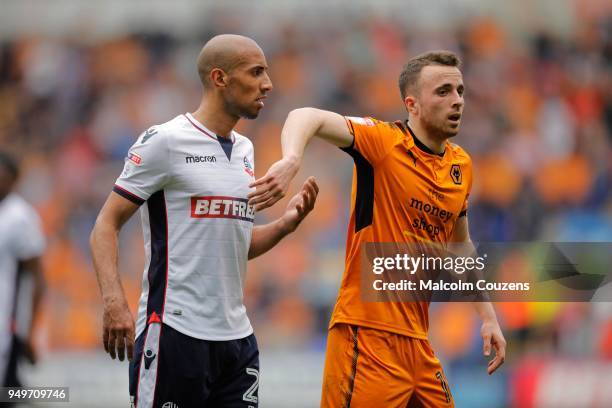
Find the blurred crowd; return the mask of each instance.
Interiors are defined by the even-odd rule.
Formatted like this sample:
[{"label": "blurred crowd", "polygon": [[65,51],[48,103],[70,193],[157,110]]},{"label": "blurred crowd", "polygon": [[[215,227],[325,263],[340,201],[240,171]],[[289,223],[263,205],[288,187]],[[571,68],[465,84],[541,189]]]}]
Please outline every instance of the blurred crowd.
[{"label": "blurred crowd", "polygon": [[[254,140],[256,155],[256,176],[263,176],[269,165],[280,157],[280,130],[287,113],[295,107],[314,106],[353,116],[372,116],[386,121],[406,118],[396,81],[406,59],[429,49],[449,49],[461,54],[466,88],[466,108],[460,135],[454,140],[471,154],[475,168],[475,183],[468,212],[473,241],[612,241],[612,14],[582,23],[567,37],[544,31],[511,35],[494,19],[479,18],[449,29],[430,31],[414,29],[397,18],[354,18],[343,21],[292,22],[251,33],[265,51],[274,87],[258,120],[240,122],[238,130]],[[49,350],[100,347],[101,302],[88,250],[88,237],[99,210],[121,170],[127,149],[146,128],[197,108],[201,90],[195,66],[196,56],[204,42],[214,34],[238,31],[236,21],[209,20],[200,36],[184,39],[162,32],[142,32],[94,41],[72,37],[24,36],[0,43],[0,146],[19,154],[23,169],[19,190],[40,212],[49,244],[44,260],[49,289],[38,342]],[[344,248],[353,161],[341,151],[313,141],[293,188],[309,175],[316,175],[322,191],[314,212],[296,232],[268,254],[249,263],[246,294],[247,309],[263,346],[323,348],[326,328],[343,270]],[[510,357],[524,350],[612,359],[612,313],[606,304],[504,303],[496,306],[510,342]],[[441,356],[456,364],[480,356],[479,324],[469,305],[432,304],[432,337]],[[121,234],[120,269],[126,292],[134,308],[139,295],[144,258],[139,218],[135,217]],[[273,218],[284,210],[283,202],[257,216],[257,224]]]}]

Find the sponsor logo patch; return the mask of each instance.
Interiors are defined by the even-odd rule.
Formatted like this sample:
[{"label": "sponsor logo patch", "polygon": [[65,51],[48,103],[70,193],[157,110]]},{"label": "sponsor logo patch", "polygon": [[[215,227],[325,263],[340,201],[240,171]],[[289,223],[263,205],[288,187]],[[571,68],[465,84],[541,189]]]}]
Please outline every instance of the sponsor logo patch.
[{"label": "sponsor logo patch", "polygon": [[185,161],[187,164],[194,163],[216,163],[216,157],[213,155],[202,156],[198,155],[194,155],[190,156],[185,156]]},{"label": "sponsor logo patch", "polygon": [[152,363],[156,356],[156,354],[151,349],[147,349],[144,354],[144,359],[145,369],[149,369]]},{"label": "sponsor logo patch", "polygon": [[248,199],[224,196],[203,196],[199,197],[191,197],[191,218],[221,218],[238,219],[253,222],[254,218],[254,208],[248,205]]},{"label": "sponsor logo patch", "polygon": [[451,167],[450,175],[451,175],[453,182],[457,185],[461,185],[462,183],[462,174],[460,166],[457,164],[453,164]]},{"label": "sponsor logo patch", "polygon": [[243,161],[244,163],[244,168],[247,173],[248,174],[252,177],[254,177],[254,173],[253,168],[249,161],[247,157],[245,156]]},{"label": "sponsor logo patch", "polygon": [[129,151],[127,159],[134,163],[134,164],[139,165],[142,163],[142,157],[137,154]]},{"label": "sponsor logo patch", "polygon": [[359,117],[347,117],[351,122],[362,125],[367,126],[375,126],[375,125],[374,121],[370,118],[366,117],[367,118]]}]

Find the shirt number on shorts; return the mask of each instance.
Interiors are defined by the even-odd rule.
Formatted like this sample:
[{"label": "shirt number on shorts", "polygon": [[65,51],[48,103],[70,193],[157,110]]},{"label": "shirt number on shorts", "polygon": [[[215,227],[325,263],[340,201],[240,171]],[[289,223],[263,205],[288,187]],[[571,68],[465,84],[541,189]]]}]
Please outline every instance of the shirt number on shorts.
[{"label": "shirt number on shorts", "polygon": [[256,403],[258,402],[258,398],[256,394],[258,389],[259,378],[259,374],[257,369],[251,368],[246,368],[246,372],[247,374],[255,377],[255,381],[243,395],[243,400],[247,402],[251,402]]}]

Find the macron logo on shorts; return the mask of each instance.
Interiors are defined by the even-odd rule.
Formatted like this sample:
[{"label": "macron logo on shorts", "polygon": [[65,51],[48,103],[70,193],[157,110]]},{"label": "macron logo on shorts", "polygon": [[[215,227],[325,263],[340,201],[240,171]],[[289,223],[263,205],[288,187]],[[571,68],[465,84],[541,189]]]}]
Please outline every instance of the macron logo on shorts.
[{"label": "macron logo on shorts", "polygon": [[230,197],[226,196],[203,196],[199,197],[191,197],[191,218],[222,218],[237,219],[254,222],[254,208],[248,205],[248,200],[243,198]]}]

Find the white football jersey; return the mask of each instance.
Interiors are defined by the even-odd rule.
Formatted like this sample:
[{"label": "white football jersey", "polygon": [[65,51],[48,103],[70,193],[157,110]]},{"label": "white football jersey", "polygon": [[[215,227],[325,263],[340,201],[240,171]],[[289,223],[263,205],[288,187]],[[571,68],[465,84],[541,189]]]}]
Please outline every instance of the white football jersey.
[{"label": "white football jersey", "polygon": [[15,302],[17,275],[19,262],[27,260],[41,256],[44,250],[45,242],[41,227],[39,216],[32,206],[15,193],[11,193],[0,201],[0,254],[0,380],[4,379],[4,371],[6,367],[13,332],[12,321]]},{"label": "white football jersey", "polygon": [[137,335],[142,332],[154,312],[165,323],[186,335],[205,340],[228,340],[246,337],[253,332],[243,301],[243,289],[254,218],[253,208],[247,205],[247,195],[251,190],[248,186],[254,179],[254,150],[250,140],[233,131],[230,138],[218,137],[188,113],[163,124],[151,127],[141,135],[129,151],[122,174],[117,180],[113,191],[140,205],[146,259],[136,327]]}]

